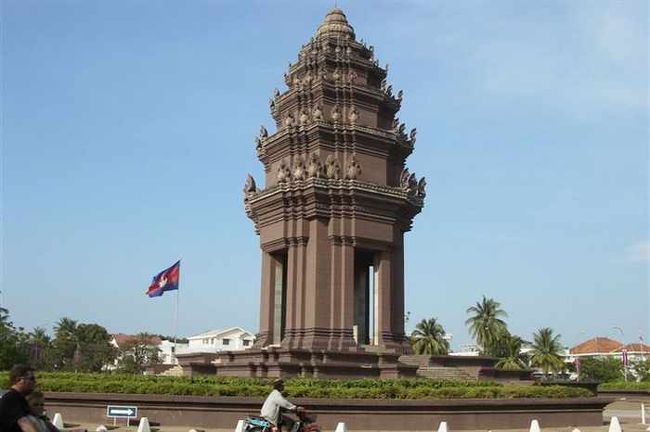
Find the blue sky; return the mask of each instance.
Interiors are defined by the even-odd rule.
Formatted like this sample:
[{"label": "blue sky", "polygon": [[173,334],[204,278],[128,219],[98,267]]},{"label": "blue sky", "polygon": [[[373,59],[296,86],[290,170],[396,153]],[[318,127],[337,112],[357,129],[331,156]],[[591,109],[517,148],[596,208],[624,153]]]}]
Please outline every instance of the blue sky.
[{"label": "blue sky", "polygon": [[[113,332],[173,333],[174,295],[149,300],[143,293],[154,273],[183,258],[178,335],[236,325],[257,330],[260,277],[259,240],[244,213],[241,190],[247,173],[263,178],[253,139],[262,123],[274,131],[267,103],[274,87],[284,89],[282,75],[332,6],[333,1],[160,1],[2,0],[2,302],[18,326],[51,328],[62,316],[103,325]],[[389,83],[405,92],[400,118],[419,131],[416,148],[408,167],[429,182],[426,206],[406,238],[406,308],[411,314],[408,330],[421,318],[437,317],[453,337],[453,347],[471,341],[464,325],[466,309],[485,295],[502,302],[512,332],[528,339],[539,327],[553,327],[568,346],[593,335],[614,337],[634,341],[650,333],[648,155],[648,4],[644,1],[607,2],[597,1],[340,1],[358,37],[373,45],[380,62],[390,64]]]}]

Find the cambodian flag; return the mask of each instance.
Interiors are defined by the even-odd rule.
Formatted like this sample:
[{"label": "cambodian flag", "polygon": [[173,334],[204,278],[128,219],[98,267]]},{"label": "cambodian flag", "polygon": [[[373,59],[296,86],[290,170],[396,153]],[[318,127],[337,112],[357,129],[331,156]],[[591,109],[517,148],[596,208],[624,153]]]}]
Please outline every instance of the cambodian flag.
[{"label": "cambodian flag", "polygon": [[162,271],[155,276],[154,276],[151,284],[146,292],[149,297],[155,297],[162,296],[165,291],[178,290],[179,288],[180,266],[180,260],[170,267]]}]

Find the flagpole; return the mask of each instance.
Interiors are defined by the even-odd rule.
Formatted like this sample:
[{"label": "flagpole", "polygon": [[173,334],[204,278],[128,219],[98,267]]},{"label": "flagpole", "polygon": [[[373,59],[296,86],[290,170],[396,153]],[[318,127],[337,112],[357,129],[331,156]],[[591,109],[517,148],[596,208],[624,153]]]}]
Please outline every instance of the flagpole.
[{"label": "flagpole", "polygon": [[177,333],[178,317],[179,302],[180,280],[180,273],[179,275],[179,289],[176,289],[175,304],[174,308],[173,331],[173,335],[174,341],[173,348],[174,358],[176,358]]}]

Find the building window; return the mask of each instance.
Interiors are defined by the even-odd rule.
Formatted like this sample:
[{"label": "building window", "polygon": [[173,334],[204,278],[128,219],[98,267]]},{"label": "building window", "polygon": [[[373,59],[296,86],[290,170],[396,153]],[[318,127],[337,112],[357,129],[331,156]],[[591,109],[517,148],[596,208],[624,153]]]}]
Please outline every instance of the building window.
[{"label": "building window", "polygon": [[222,345],[229,345],[230,343],[230,339],[226,338],[224,338],[222,342]]},{"label": "building window", "polygon": [[250,340],[243,340],[243,346],[249,346],[250,342]]}]

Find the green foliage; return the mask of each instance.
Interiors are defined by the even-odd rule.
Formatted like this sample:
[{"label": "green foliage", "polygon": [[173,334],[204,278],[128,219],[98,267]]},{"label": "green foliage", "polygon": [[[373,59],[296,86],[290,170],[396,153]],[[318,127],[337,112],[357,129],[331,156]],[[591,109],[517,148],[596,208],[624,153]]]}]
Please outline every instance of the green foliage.
[{"label": "green foliage", "polygon": [[616,381],[614,382],[606,382],[599,385],[598,388],[600,390],[619,390],[626,391],[631,390],[650,391],[650,381],[643,381],[639,382],[627,381],[629,382],[621,381]]},{"label": "green foliage", "polygon": [[118,369],[120,373],[137,374],[141,374],[149,367],[160,363],[161,361],[159,356],[160,350],[157,346],[156,336],[146,333],[140,333],[121,346],[120,351],[121,357],[118,364]]},{"label": "green foliage", "polygon": [[55,336],[52,340],[45,329],[37,327],[31,332],[27,332],[20,328],[15,328],[6,309],[0,308],[0,369],[9,369],[16,363],[29,363],[39,371],[62,370],[92,372],[100,371],[104,365],[111,362],[114,358],[113,348],[110,344],[110,335],[102,326],[95,324],[79,324],[75,321],[68,318],[62,318],[55,327]]},{"label": "green foliage", "polygon": [[428,320],[424,319],[416,325],[416,329],[411,333],[411,343],[416,354],[441,355],[446,355],[449,350],[449,341],[444,338],[445,334],[445,330],[435,317]]},{"label": "green foliage", "polygon": [[77,355],[76,362],[80,371],[91,372],[100,372],[104,366],[111,363],[114,359],[116,355],[115,349],[110,343],[111,337],[105,328],[97,324],[82,324],[77,325],[75,336],[77,341]]},{"label": "green foliage", "polygon": [[638,361],[632,364],[631,368],[634,375],[637,379],[643,382],[650,382],[650,360],[645,360],[643,361]]},{"label": "green foliage", "polygon": [[494,349],[494,345],[498,343],[498,339],[504,335],[507,331],[507,327],[506,323],[502,318],[507,317],[507,313],[501,309],[500,303],[490,298],[483,296],[482,300],[466,310],[466,313],[471,314],[465,323],[468,327],[472,336],[476,342],[482,349],[484,353],[488,353]]},{"label": "green foliage", "polygon": [[56,360],[56,354],[53,349],[52,341],[45,329],[38,327],[27,335],[29,350],[29,358],[28,363],[38,370],[51,370]]},{"label": "green foliage", "polygon": [[530,359],[532,367],[538,367],[542,369],[546,375],[559,372],[563,370],[565,365],[560,354],[562,348],[559,334],[555,335],[551,328],[543,328],[534,333],[533,351],[532,349]]},{"label": "green foliage", "polygon": [[623,378],[623,366],[620,359],[608,357],[609,358],[585,358],[581,360],[580,375],[580,380],[591,380],[603,382],[608,382],[617,381]]},{"label": "green foliage", "polygon": [[45,370],[75,371],[88,372],[100,372],[105,365],[109,364],[114,360],[116,353],[113,347],[110,343],[111,337],[105,328],[97,324],[78,323],[78,322],[64,316],[55,326],[55,336],[49,348],[44,353],[44,363],[40,369]]},{"label": "green foliage", "polygon": [[26,337],[21,328],[17,329],[10,320],[8,310],[0,307],[0,369],[10,369],[15,363],[24,363],[28,361]]},{"label": "green foliage", "polygon": [[494,356],[499,357],[499,361],[496,363],[496,367],[505,370],[520,370],[526,368],[526,356],[520,353],[523,341],[520,337],[512,335],[506,331],[492,344],[492,351],[490,354]]},{"label": "green foliage", "polygon": [[[286,380],[286,395],[290,398],[306,397],[312,398],[375,399],[401,399],[500,398],[552,398],[587,397],[591,394],[585,389],[558,386],[537,386],[510,384],[505,385],[493,382],[459,381],[451,381],[427,379],[401,379],[379,380],[368,379],[348,380],[327,380],[300,378]],[[38,373],[38,382],[40,389],[45,391],[68,392],[187,395],[210,396],[234,396],[265,397],[271,389],[271,380],[246,378],[206,376],[194,377],[176,377],[116,374],[59,373]],[[0,380],[7,380],[7,373],[0,373]]]},{"label": "green foliage", "polygon": [[78,343],[76,334],[77,330],[77,322],[64,316],[55,326],[55,335],[52,348],[55,354],[55,362],[51,365],[53,370],[66,370],[70,371],[77,370],[75,359],[75,355]]}]

